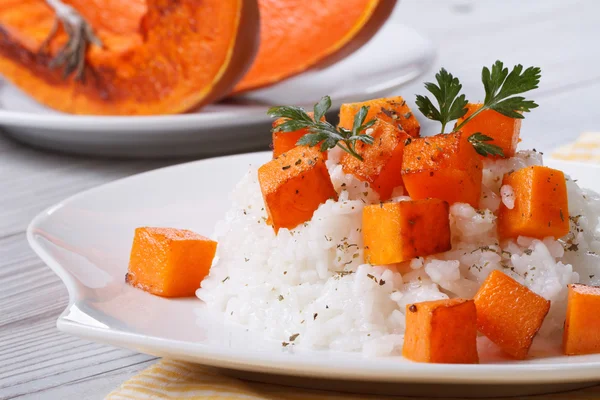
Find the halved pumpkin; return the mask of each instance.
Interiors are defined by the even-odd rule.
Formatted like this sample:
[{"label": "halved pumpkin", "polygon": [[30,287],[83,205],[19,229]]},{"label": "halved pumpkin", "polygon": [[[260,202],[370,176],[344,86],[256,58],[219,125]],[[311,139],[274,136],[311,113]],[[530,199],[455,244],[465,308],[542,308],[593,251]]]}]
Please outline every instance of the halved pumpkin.
[{"label": "halved pumpkin", "polygon": [[102,43],[102,47],[92,45],[87,52],[81,80],[73,74],[65,78],[61,68],[51,68],[50,64],[68,40],[68,35],[61,27],[45,46],[45,39],[50,36],[55,19],[55,12],[42,0],[5,0],[0,3],[0,74],[40,102],[61,111],[80,114],[136,115],[177,113],[215,101],[228,94],[250,66],[258,48],[259,19],[257,0],[61,0],[74,8],[89,24]]},{"label": "halved pumpkin", "polygon": [[396,0],[337,0],[317,1],[295,0],[259,0],[261,23],[260,31],[261,41],[257,56],[249,72],[236,86],[233,94],[273,84],[314,67],[324,67],[338,61],[352,53],[364,44],[379,30],[394,8]]}]

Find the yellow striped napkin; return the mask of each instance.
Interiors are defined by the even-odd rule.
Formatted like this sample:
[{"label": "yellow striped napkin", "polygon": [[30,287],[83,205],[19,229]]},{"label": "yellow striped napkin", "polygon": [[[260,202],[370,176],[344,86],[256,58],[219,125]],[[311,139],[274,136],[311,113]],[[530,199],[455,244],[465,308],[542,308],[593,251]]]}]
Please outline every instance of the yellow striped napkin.
[{"label": "yellow striped napkin", "polygon": [[[382,396],[364,396],[306,390],[274,385],[246,382],[219,374],[208,368],[193,364],[164,359],[124,383],[105,398],[109,400],[134,399],[181,399],[220,400],[353,400],[382,399]],[[551,154],[551,157],[564,160],[588,162],[600,162],[600,133],[584,133],[573,143],[559,148]],[[577,391],[551,395],[510,398],[514,400],[583,400],[600,399],[600,386]],[[413,400],[406,397],[394,399]]]},{"label": "yellow striped napkin", "polygon": [[[105,400],[158,399],[223,400],[397,400],[429,400],[424,398],[355,395],[320,391],[315,391],[282,386],[250,382],[246,382],[221,375],[208,368],[193,364],[163,359],[126,382],[107,396]],[[549,395],[505,398],[495,398],[499,400],[600,400],[600,385],[589,388],[576,391]]]},{"label": "yellow striped napkin", "polygon": [[593,162],[600,163],[600,132],[589,132],[581,134],[575,142],[557,148],[551,155],[551,157],[561,160],[583,162]]}]

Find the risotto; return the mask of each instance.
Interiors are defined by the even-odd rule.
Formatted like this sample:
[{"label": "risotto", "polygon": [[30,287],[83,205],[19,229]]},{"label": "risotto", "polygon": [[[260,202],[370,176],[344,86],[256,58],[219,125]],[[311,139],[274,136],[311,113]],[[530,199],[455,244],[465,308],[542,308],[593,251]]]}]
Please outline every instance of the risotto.
[{"label": "risotto", "polygon": [[[311,220],[291,230],[283,228],[276,235],[268,220],[257,177],[257,166],[252,167],[232,193],[232,208],[217,226],[213,236],[219,243],[212,269],[196,295],[210,307],[222,311],[226,318],[288,345],[346,351],[361,351],[367,355],[395,354],[402,345],[406,304],[452,297],[471,298],[491,271],[499,269],[551,302],[551,309],[540,331],[540,336],[550,336],[560,331],[564,322],[567,284],[579,282],[590,284],[600,284],[598,224],[600,213],[600,202],[597,194],[581,189],[574,180],[567,179],[570,222],[570,234],[560,239],[546,238],[541,240],[525,237],[500,241],[497,234],[495,213],[501,202],[511,208],[511,187],[501,187],[502,177],[507,172],[529,166],[542,164],[542,155],[534,151],[521,151],[511,158],[484,162],[483,187],[479,210],[464,203],[455,203],[450,208],[452,250],[432,256],[420,257],[398,264],[382,266],[365,264],[361,214],[365,204],[378,204],[379,198],[369,185],[342,171],[339,148],[329,151],[327,166],[335,189],[339,194],[338,201],[330,200],[319,206]],[[398,188],[391,201],[409,200]]]},{"label": "risotto", "polygon": [[498,60],[491,68],[483,67],[481,77],[485,93],[484,103],[469,103],[458,79],[443,68],[425,87],[433,97],[417,95],[415,103],[424,117],[441,123],[439,135],[423,135],[417,118],[402,96],[342,104],[337,126],[324,118],[333,102],[324,95],[309,112],[297,106],[275,106],[267,112],[273,118],[273,158],[264,164],[252,166],[231,195],[232,205],[210,239],[194,232],[150,227],[136,229],[127,278],[129,284],[163,297],[196,296],[229,321],[292,347],[357,352],[370,356],[401,354],[411,361],[435,363],[479,363],[480,338],[485,337],[505,356],[519,360],[526,359],[536,336],[557,350],[560,333],[564,355],[600,354],[600,318],[590,318],[600,314],[600,196],[582,189],[562,171],[544,166],[541,152],[517,151],[523,115],[539,105],[518,95],[539,87],[541,68],[515,65],[511,72]]}]

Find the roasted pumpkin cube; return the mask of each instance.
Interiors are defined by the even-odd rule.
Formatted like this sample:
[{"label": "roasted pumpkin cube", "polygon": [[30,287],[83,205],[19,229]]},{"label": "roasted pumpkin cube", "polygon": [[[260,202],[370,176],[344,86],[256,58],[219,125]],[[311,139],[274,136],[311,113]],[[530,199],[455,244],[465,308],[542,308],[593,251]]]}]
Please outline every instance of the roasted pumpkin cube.
[{"label": "roasted pumpkin cube", "polygon": [[355,114],[359,111],[362,106],[367,106],[370,108],[364,121],[368,121],[377,117],[385,121],[394,125],[401,130],[405,131],[411,137],[419,137],[420,133],[420,125],[419,123],[404,99],[400,96],[386,98],[380,98],[362,102],[342,104],[339,115],[340,119],[339,126],[348,129],[352,128]]},{"label": "roasted pumpkin cube", "polygon": [[330,199],[337,199],[337,194],[334,188],[324,160],[323,154],[315,147],[298,146],[261,166],[258,171],[258,177],[269,220],[276,232],[281,228],[291,229],[302,223],[311,219],[314,212],[320,205]]},{"label": "roasted pumpkin cube", "polygon": [[476,208],[478,207],[482,184],[482,161],[473,147],[461,132],[445,134],[415,139],[405,146],[402,169],[403,184],[412,199],[436,198],[444,200],[451,204],[458,202],[467,203]]},{"label": "roasted pumpkin cube", "polygon": [[[276,158],[282,154],[292,149],[298,145],[296,144],[301,137],[309,133],[308,127],[294,131],[288,132],[280,132],[273,130],[272,135],[273,154],[273,158]],[[272,127],[275,128],[285,122],[287,118],[279,118],[272,122]],[[309,112],[308,115],[312,118],[315,113]]]},{"label": "roasted pumpkin cube", "polygon": [[415,257],[428,255],[443,252],[451,249],[451,239],[449,221],[449,206],[447,202],[436,199],[423,199],[425,200],[406,201],[368,205],[363,208],[363,219],[362,230],[365,249],[365,261],[372,264],[384,265],[409,260]]},{"label": "roasted pumpkin cube", "polygon": [[[481,133],[494,139],[487,143],[498,146],[503,150],[505,157],[511,157],[515,154],[520,138],[521,119],[508,117],[501,114],[496,111],[487,109],[481,112],[477,115],[460,129],[465,135],[469,136],[475,133]],[[457,126],[483,106],[480,104],[468,103],[467,107],[468,111],[465,115],[457,121],[456,126]],[[487,156],[489,157],[500,158],[499,156]]]},{"label": "roasted pumpkin cube", "polygon": [[501,203],[498,216],[498,230],[501,237],[506,238],[515,238],[519,236],[533,237],[542,239],[549,236],[559,238],[569,233],[569,218],[567,189],[564,175],[561,171],[541,166],[534,166],[521,169],[505,175],[502,184],[512,186],[514,199],[514,206],[511,210],[503,203]]},{"label": "roasted pumpkin cube", "polygon": [[405,142],[409,137],[405,132],[390,124],[377,118],[375,124],[367,130],[374,140],[372,146],[359,141],[356,146],[356,152],[362,157],[363,161],[349,154],[344,155],[341,162],[345,173],[352,174],[362,181],[369,182],[371,186],[379,195],[382,201],[389,200],[395,187],[402,186],[401,168]]},{"label": "roasted pumpkin cube", "polygon": [[404,357],[417,362],[435,363],[453,363],[474,364],[479,362],[477,347],[476,307],[473,301],[459,298],[455,298],[406,305],[406,326],[402,353]]},{"label": "roasted pumpkin cube", "polygon": [[565,355],[575,355],[600,353],[600,287],[589,286],[581,284],[572,284],[568,286],[568,299],[567,312],[563,336],[563,350]]},{"label": "roasted pumpkin cube", "polygon": [[[309,128],[305,128],[289,132],[282,132],[273,130],[272,135],[273,157],[274,158],[296,147],[300,138],[309,133]],[[285,118],[279,118],[272,122],[272,127],[275,128],[283,123],[288,119]],[[306,112],[312,119],[314,115],[313,112]],[[327,153],[324,152],[325,159],[327,159]],[[324,117],[320,120],[325,121]]]},{"label": "roasted pumpkin cube", "polygon": [[522,359],[526,357],[533,340],[540,328],[550,308],[550,301],[537,294],[500,271],[495,270],[487,277],[474,298],[477,311],[477,322],[478,330],[496,344],[506,353],[516,359]]},{"label": "roasted pumpkin cube", "polygon": [[211,240],[191,231],[171,228],[141,227],[135,230],[126,282],[131,285],[153,294],[165,297],[183,297],[194,296],[196,290],[200,287],[200,283],[209,272],[216,250],[217,242]]}]

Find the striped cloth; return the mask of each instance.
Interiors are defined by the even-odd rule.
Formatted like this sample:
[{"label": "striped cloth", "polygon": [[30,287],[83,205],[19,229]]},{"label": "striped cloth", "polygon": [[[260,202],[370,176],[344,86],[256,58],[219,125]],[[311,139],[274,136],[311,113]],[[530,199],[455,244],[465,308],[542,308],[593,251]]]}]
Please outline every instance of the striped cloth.
[{"label": "striped cloth", "polygon": [[[118,388],[107,396],[106,400],[178,399],[199,400],[385,400],[429,400],[424,398],[355,395],[338,393],[308,390],[275,385],[247,382],[221,375],[208,368],[193,364],[164,359],[124,383]],[[600,385],[576,391],[549,395],[502,398],[496,398],[496,400],[596,400],[600,399]]]},{"label": "striped cloth", "polygon": [[[124,383],[105,398],[109,400],[136,399],[191,399],[214,400],[347,400],[369,400],[382,399],[382,396],[365,396],[313,391],[274,385],[247,382],[222,375],[209,368],[193,364],[164,359]],[[552,153],[551,157],[563,160],[586,162],[600,162],[600,133],[584,133],[574,143],[560,147]],[[512,397],[511,400],[585,400],[600,399],[600,386],[559,394],[528,397]],[[385,397],[386,399],[413,400],[412,398]],[[417,400],[425,400],[421,397]]]},{"label": "striped cloth", "polygon": [[557,148],[551,155],[551,157],[562,160],[581,162],[591,162],[600,163],[600,132],[590,132],[581,134],[575,142]]}]

